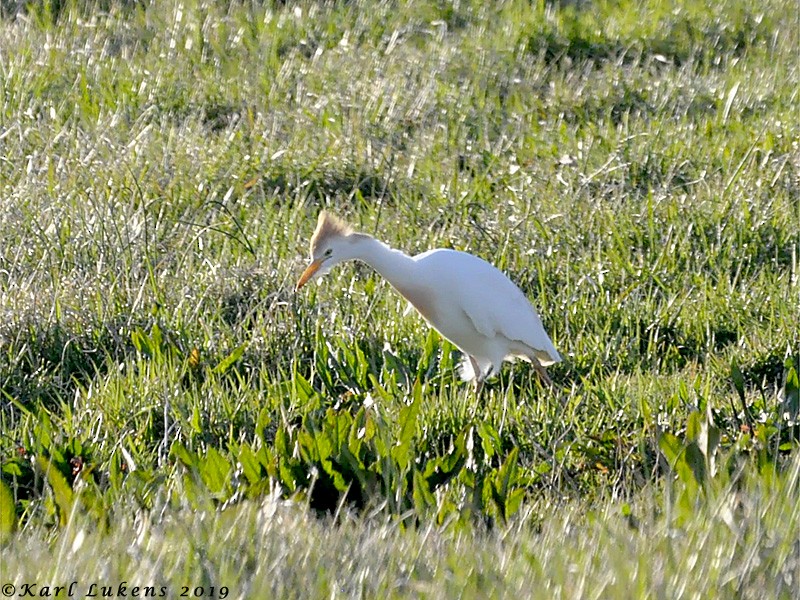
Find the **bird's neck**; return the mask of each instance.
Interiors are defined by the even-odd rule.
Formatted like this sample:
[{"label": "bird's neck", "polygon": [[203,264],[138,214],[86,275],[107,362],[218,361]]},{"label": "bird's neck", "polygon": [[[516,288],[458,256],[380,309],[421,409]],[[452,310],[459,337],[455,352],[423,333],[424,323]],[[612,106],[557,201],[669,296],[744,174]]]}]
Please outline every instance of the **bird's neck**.
[{"label": "bird's neck", "polygon": [[410,256],[399,250],[392,248],[386,244],[370,236],[362,234],[355,234],[359,235],[356,259],[365,263],[374,269],[394,287],[399,290],[406,288],[414,282],[414,261]]}]

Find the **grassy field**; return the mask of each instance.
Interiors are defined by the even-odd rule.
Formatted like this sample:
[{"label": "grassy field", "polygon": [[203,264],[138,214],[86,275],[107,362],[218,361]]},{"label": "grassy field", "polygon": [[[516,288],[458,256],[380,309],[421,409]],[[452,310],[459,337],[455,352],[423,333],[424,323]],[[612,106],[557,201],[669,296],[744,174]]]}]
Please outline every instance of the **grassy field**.
[{"label": "grassy field", "polygon": [[[800,575],[800,6],[796,0],[499,2],[421,0],[329,2],[299,1],[3,2],[0,21],[0,582],[2,595],[106,596],[157,595],[217,598],[415,597],[432,598],[799,598]],[[528,365],[507,366],[479,398],[456,375],[457,354],[364,265],[347,265],[295,295],[317,214],[324,207],[408,253],[449,246],[477,254],[506,271],[534,302],[565,361],[549,370],[556,387],[544,389]]]}]

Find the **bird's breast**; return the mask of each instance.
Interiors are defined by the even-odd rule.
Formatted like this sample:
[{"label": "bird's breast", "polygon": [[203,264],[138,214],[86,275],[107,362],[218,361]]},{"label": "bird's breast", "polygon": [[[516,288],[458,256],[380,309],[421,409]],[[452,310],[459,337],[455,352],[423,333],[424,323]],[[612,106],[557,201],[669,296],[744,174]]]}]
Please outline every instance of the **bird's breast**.
[{"label": "bird's breast", "polygon": [[429,290],[420,287],[406,286],[396,288],[399,293],[431,324],[435,324],[438,318],[438,313],[435,295]]},{"label": "bird's breast", "polygon": [[444,337],[461,350],[470,354],[484,355],[483,351],[487,343],[487,339],[478,331],[466,313],[459,307],[457,298],[438,298],[434,290],[417,287],[403,287],[396,290],[421,314],[426,321]]}]

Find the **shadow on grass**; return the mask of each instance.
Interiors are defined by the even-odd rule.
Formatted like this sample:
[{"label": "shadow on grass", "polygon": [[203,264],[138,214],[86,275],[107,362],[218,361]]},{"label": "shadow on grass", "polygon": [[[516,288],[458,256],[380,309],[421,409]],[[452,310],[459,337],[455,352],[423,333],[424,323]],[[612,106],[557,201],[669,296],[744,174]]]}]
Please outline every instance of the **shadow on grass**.
[{"label": "shadow on grass", "polygon": [[[571,62],[617,62],[623,64],[632,64],[655,59],[657,63],[680,66],[690,62],[702,67],[722,68],[721,56],[739,57],[759,43],[768,44],[770,37],[770,31],[762,16],[748,13],[740,16],[739,22],[732,25],[716,19],[699,19],[680,12],[642,34],[641,27],[631,27],[631,32],[609,35],[604,29],[604,22],[611,16],[599,14],[593,3],[576,3],[574,6],[557,7],[555,22],[548,20],[537,25],[537,30],[529,33],[526,46],[529,52],[542,55],[548,64],[558,64],[567,59]],[[617,15],[617,19],[627,20],[628,16]]]},{"label": "shadow on grass", "polygon": [[15,325],[6,325],[2,334],[7,348],[0,359],[0,372],[2,376],[2,391],[4,396],[13,398],[28,408],[40,404],[51,410],[73,396],[77,386],[85,386],[94,377],[107,371],[109,361],[118,360],[133,348],[121,340],[119,327],[111,324],[102,327],[79,331],[72,330],[60,324],[27,322]]},{"label": "shadow on grass", "polygon": [[391,175],[384,175],[364,165],[357,165],[345,162],[336,165],[310,171],[299,171],[276,166],[263,173],[256,184],[265,196],[283,199],[301,196],[311,201],[321,202],[331,198],[339,197],[352,198],[358,196],[365,200],[383,200],[392,203],[402,195]]}]

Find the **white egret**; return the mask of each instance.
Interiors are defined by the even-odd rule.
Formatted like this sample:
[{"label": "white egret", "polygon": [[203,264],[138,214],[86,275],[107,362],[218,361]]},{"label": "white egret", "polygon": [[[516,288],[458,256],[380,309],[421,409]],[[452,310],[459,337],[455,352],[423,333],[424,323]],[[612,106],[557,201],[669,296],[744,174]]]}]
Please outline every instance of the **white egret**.
[{"label": "white egret", "polygon": [[544,328],[537,312],[520,289],[503,273],[491,264],[469,253],[448,249],[435,249],[413,256],[392,248],[369,235],[353,231],[351,227],[330,213],[324,211],[319,214],[317,226],[310,243],[311,261],[297,282],[296,290],[302,288],[308,281],[325,274],[336,264],[350,260],[359,260],[370,266],[389,282],[395,290],[409,302],[431,326],[463,352],[465,356],[460,369],[463,380],[473,380],[478,390],[486,378],[498,372],[503,361],[519,358],[531,362],[544,383],[552,384],[544,367],[562,360]]}]

